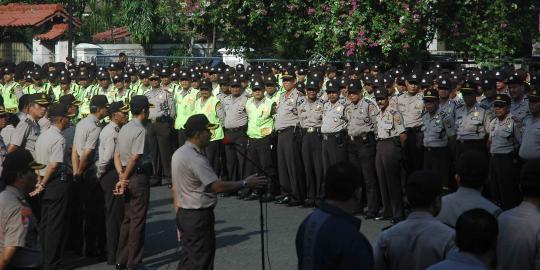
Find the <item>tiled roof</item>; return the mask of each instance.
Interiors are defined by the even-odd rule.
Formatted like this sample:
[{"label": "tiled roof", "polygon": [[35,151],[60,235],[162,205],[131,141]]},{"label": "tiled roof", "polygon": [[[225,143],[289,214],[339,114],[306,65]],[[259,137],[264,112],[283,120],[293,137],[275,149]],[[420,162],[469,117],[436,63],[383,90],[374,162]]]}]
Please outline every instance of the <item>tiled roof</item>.
[{"label": "tiled roof", "polygon": [[[70,16],[64,9],[62,4],[33,4],[11,3],[6,5],[0,5],[0,27],[10,27],[33,26],[39,26],[53,18],[59,16],[66,19]],[[73,24],[76,26],[80,26],[80,21],[73,17]]]},{"label": "tiled roof", "polygon": [[68,28],[68,24],[64,23],[60,23],[62,24],[54,24],[51,29],[47,32],[42,34],[36,35],[34,38],[37,40],[53,40],[61,36],[66,32]]},{"label": "tiled roof", "polygon": [[94,34],[92,37],[94,41],[109,41],[122,39],[131,36],[131,34],[128,30],[127,27],[123,26],[125,27],[112,28],[112,34],[110,29],[106,31]]}]

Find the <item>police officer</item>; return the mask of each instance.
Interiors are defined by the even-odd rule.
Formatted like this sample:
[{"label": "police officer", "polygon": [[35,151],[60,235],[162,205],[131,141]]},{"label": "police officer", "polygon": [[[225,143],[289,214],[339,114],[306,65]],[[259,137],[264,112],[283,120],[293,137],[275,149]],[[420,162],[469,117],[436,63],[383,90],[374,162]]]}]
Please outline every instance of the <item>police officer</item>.
[{"label": "police officer", "polygon": [[[225,137],[229,138],[233,142],[238,145],[226,145],[225,148],[228,176],[228,180],[239,179],[243,179],[245,174],[245,163],[243,155],[236,151],[241,151],[245,154],[247,154],[247,149],[248,139],[246,134],[247,130],[248,117],[245,106],[248,98],[244,95],[240,80],[237,76],[231,79],[230,84],[231,95],[230,95],[224,99],[223,104],[225,113],[224,126]],[[241,197],[246,196],[250,194],[241,194]]]},{"label": "police officer", "polygon": [[77,195],[73,204],[77,211],[74,218],[78,220],[77,225],[72,229],[74,240],[79,242],[75,248],[77,252],[81,251],[83,244],[87,248],[83,251],[88,256],[97,256],[104,251],[105,233],[104,229],[103,202],[103,196],[96,174],[95,160],[99,136],[101,129],[100,121],[108,115],[108,108],[109,104],[106,96],[102,95],[94,95],[91,100],[90,105],[90,114],[79,122],[76,126],[71,156],[73,169],[73,176],[75,181],[74,188]]},{"label": "police officer", "polygon": [[32,153],[32,155],[35,155],[35,143],[37,139],[40,134],[40,128],[38,122],[41,118],[45,116],[49,102],[45,94],[34,94],[29,97],[29,106],[28,113],[25,119],[20,121],[16,128],[11,137],[10,145],[8,147],[8,153],[14,152],[17,148],[21,147],[26,149]]},{"label": "police officer", "polygon": [[316,96],[319,91],[319,81],[309,78],[306,87],[306,97],[301,97],[302,101],[298,107],[298,113],[300,120],[300,125],[302,129],[302,157],[306,178],[306,183],[307,197],[304,203],[304,207],[311,207],[319,203],[323,197],[323,178],[324,180],[322,157],[322,137],[320,129],[322,122],[324,103]]},{"label": "police officer", "polygon": [[490,165],[491,167],[492,194],[495,201],[502,206],[501,209],[506,210],[519,205],[520,199],[518,184],[519,178],[519,169],[517,155],[521,138],[521,130],[517,125],[511,114],[509,114],[509,106],[511,103],[511,98],[504,94],[497,94],[494,102],[496,118],[491,121],[490,125],[489,140],[491,159]]},{"label": "police officer", "polygon": [[97,86],[91,83],[92,79],[88,71],[80,71],[78,75],[78,85],[80,86],[79,91],[79,96],[76,98],[82,102],[80,109],[79,118],[84,118],[90,114],[90,102],[92,97],[96,91],[95,89]]},{"label": "police officer", "polygon": [[186,72],[181,72],[179,76],[180,80],[180,89],[173,94],[175,106],[176,106],[176,118],[174,123],[174,127],[178,134],[178,147],[180,147],[184,144],[185,140],[184,130],[184,125],[188,118],[195,113],[195,109],[194,104],[197,97],[199,91],[191,87],[190,82],[190,75]]},{"label": "police officer", "polygon": [[170,130],[172,126],[172,122],[175,116],[175,109],[173,101],[173,95],[160,86],[160,78],[158,74],[152,73],[149,77],[151,88],[145,95],[154,107],[150,109],[149,122],[147,126],[149,146],[151,150],[153,170],[153,175],[150,182],[152,186],[163,184],[171,185],[171,167],[172,148],[170,144]]},{"label": "police officer", "polygon": [[230,95],[229,84],[229,80],[228,75],[222,74],[220,74],[218,79],[219,87],[220,90],[218,94],[214,95],[223,103],[224,99],[229,95]]},{"label": "police officer", "polygon": [[278,166],[278,176],[282,191],[283,197],[277,200],[276,203],[281,204],[287,204],[291,206],[300,206],[304,200],[305,194],[305,187],[304,172],[301,160],[301,134],[299,124],[298,106],[303,102],[301,98],[303,95],[295,88],[296,80],[293,69],[289,68],[282,73],[283,86],[286,91],[281,96],[277,106],[275,120],[275,126],[278,136],[277,154]]},{"label": "police officer", "polygon": [[322,155],[324,174],[326,174],[326,170],[332,165],[347,160],[347,146],[346,133],[347,121],[345,115],[346,106],[344,102],[339,100],[340,99],[339,86],[336,81],[328,81],[326,85],[326,92],[329,100],[324,105],[321,132],[323,136],[322,147]]},{"label": "police officer", "polygon": [[125,85],[126,80],[129,81],[129,78],[125,78],[124,76],[120,74],[121,75],[116,75],[112,76],[113,88],[114,95],[113,102],[123,101],[121,102],[129,102],[129,100],[133,94],[132,89],[128,88],[126,88],[126,83]]},{"label": "police officer", "polygon": [[14,81],[14,75],[15,71],[12,66],[8,65],[3,70],[3,85],[0,89],[4,100],[4,105],[7,112],[12,113],[16,113],[18,106],[18,100],[23,94],[22,87],[18,83]]},{"label": "police officer", "polygon": [[451,180],[450,167],[452,158],[449,146],[455,139],[455,130],[453,117],[440,107],[439,95],[440,91],[445,91],[447,90],[435,90],[429,89],[424,94],[423,99],[426,112],[422,117],[423,125],[422,131],[423,133],[424,162],[424,170],[429,170],[437,172],[440,177],[440,182],[444,188],[454,190],[456,187]]},{"label": "police officer", "polygon": [[127,268],[132,269],[142,262],[145,232],[145,227],[140,224],[145,224],[147,214],[150,192],[149,176],[152,172],[151,158],[147,141],[147,132],[144,123],[148,120],[150,111],[153,106],[148,100],[147,96],[137,95],[132,97],[130,104],[130,110],[133,117],[131,121],[122,127],[118,135],[118,142],[115,157],[115,163],[121,164],[122,170],[119,176],[119,180],[116,184],[114,194],[119,195],[125,194],[124,217],[121,225],[116,256],[117,269],[123,269]]},{"label": "police officer", "polygon": [[519,156],[526,161],[531,159],[540,158],[540,115],[540,85],[535,85],[531,92],[528,94],[529,102],[529,106],[531,115],[524,120],[523,134],[521,146],[519,152]]},{"label": "police officer", "polygon": [[108,72],[103,72],[98,74],[98,78],[99,86],[95,88],[94,96],[95,95],[104,95],[106,96],[109,103],[114,102],[116,97],[116,91],[115,93],[114,88],[111,84],[111,78]]},{"label": "police officer", "polygon": [[216,125],[216,128],[212,130],[212,134],[209,145],[205,148],[206,155],[215,173],[219,176],[227,177],[226,174],[226,165],[224,156],[225,154],[225,149],[222,143],[224,136],[223,126],[225,118],[225,113],[221,102],[217,97],[212,94],[212,83],[208,80],[202,80],[200,88],[199,97],[195,103],[196,114],[204,114],[209,120],[211,124]]},{"label": "police officer", "polygon": [[26,200],[27,194],[33,190],[37,182],[35,171],[45,168],[45,166],[36,162],[30,153],[24,149],[19,149],[7,155],[3,163],[2,179],[6,182],[7,186],[0,194],[0,269],[40,269],[43,262],[43,255],[38,240],[38,223],[33,213]]},{"label": "police officer", "polygon": [[118,176],[122,171],[121,167],[116,167],[114,163],[114,155],[116,150],[118,135],[121,127],[128,122],[129,105],[119,101],[111,103],[108,111],[111,121],[102,130],[99,136],[98,160],[96,164],[97,170],[96,170],[100,185],[103,191],[105,204],[105,218],[107,242],[107,263],[113,266],[116,262],[116,253],[118,242],[120,227],[124,213],[124,202],[122,197],[116,196],[112,193],[118,180]]},{"label": "police officer", "polygon": [[526,83],[515,74],[508,77],[507,82],[510,95],[512,99],[510,110],[511,115],[515,123],[516,123],[520,129],[523,125],[523,121],[528,114],[530,114],[529,107],[529,99],[525,95],[525,87]]},{"label": "police officer", "polygon": [[395,223],[402,219],[404,215],[403,210],[403,202],[401,174],[402,147],[406,144],[407,137],[402,116],[400,112],[393,108],[389,107],[388,93],[385,88],[377,87],[374,92],[380,111],[377,117],[377,134],[376,169],[380,187],[383,208],[382,213],[382,219],[390,219]]},{"label": "police officer", "polygon": [[348,96],[350,103],[346,110],[345,114],[348,124],[347,128],[348,132],[348,155],[349,161],[359,169],[360,174],[354,177],[357,179],[359,188],[357,192],[358,205],[356,210],[362,213],[364,208],[363,201],[363,193],[366,193],[367,209],[365,216],[368,219],[375,218],[380,208],[380,194],[377,182],[377,178],[375,166],[376,144],[375,132],[377,120],[378,108],[376,104],[370,100],[362,98],[361,86],[360,82],[355,80],[348,84]]},{"label": "police officer", "polygon": [[406,82],[407,92],[400,95],[397,99],[397,109],[401,114],[404,120],[404,125],[407,132],[407,141],[405,151],[405,167],[408,176],[414,171],[423,168],[423,152],[421,149],[422,116],[424,112],[424,106],[422,99],[423,95],[420,91],[420,81],[421,83],[420,73],[416,71],[412,71],[407,78]]},{"label": "police officer", "polygon": [[265,95],[266,97],[272,99],[278,106],[280,98],[284,91],[284,89],[282,88],[278,89],[277,80],[274,75],[269,75],[264,78],[265,90]]},{"label": "police officer", "polygon": [[[277,181],[277,172],[272,158],[273,156],[272,152],[275,151],[276,144],[274,134],[274,122],[275,102],[271,99],[265,96],[265,87],[262,81],[257,80],[252,83],[252,97],[247,100],[246,105],[246,110],[248,118],[248,124],[247,135],[249,140],[248,151],[249,158],[256,163],[258,167],[262,169],[266,175],[270,176],[270,179],[273,180],[267,188],[266,193],[263,199],[266,201],[274,200],[273,195],[279,185]],[[261,173],[252,164],[248,163],[247,168],[248,174]],[[247,197],[246,200],[257,199],[259,194],[253,190],[250,196]]]},{"label": "police officer", "polygon": [[145,69],[141,69],[139,73],[140,80],[141,82],[138,88],[137,89],[136,95],[143,95],[150,90],[151,86],[150,84],[149,77],[151,73],[150,70]]},{"label": "police officer", "polygon": [[33,197],[41,194],[41,201],[42,207],[40,225],[40,239],[44,256],[44,269],[58,269],[61,265],[69,228],[68,224],[69,216],[69,192],[71,183],[71,179],[70,175],[66,173],[65,166],[68,157],[65,152],[65,139],[61,133],[68,125],[71,115],[69,115],[67,106],[60,104],[52,104],[49,109],[49,116],[53,125],[48,130],[41,134],[36,142],[35,151],[36,161],[47,166],[39,171],[39,175],[38,182],[35,189],[29,195]]},{"label": "police officer", "polygon": [[453,122],[455,119],[455,110],[457,106],[456,102],[452,99],[450,99],[450,95],[454,87],[452,82],[448,76],[444,76],[437,80],[437,87],[439,99],[439,103],[438,107],[453,119],[452,120]]},{"label": "police officer", "polygon": [[461,87],[461,92],[463,96],[464,104],[459,105],[456,109],[456,114],[455,125],[457,137],[456,152],[456,161],[462,153],[472,149],[476,149],[485,153],[487,153],[485,144],[489,126],[489,122],[491,118],[489,111],[476,102],[477,95],[476,88],[473,82],[469,81],[465,81]]}]

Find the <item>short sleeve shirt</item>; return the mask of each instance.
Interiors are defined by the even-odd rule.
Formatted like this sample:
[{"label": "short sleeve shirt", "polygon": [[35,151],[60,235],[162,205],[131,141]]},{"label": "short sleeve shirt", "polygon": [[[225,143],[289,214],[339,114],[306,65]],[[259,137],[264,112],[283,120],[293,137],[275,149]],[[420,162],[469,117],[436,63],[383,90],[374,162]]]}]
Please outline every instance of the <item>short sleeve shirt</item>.
[{"label": "short sleeve shirt", "polygon": [[[35,156],[36,162],[43,164],[47,166],[51,163],[65,163],[66,161],[65,149],[66,145],[66,140],[59,129],[55,126],[51,126],[47,131],[40,135],[36,143],[36,147]],[[45,169],[40,170],[40,175],[44,177],[47,167],[43,168]]]},{"label": "short sleeve shirt", "polygon": [[132,119],[131,121],[122,127],[120,131],[118,136],[118,140],[117,151],[119,152],[122,166],[127,166],[131,157],[135,155],[142,155],[142,159],[139,159],[139,164],[143,164],[147,163],[147,159],[149,156],[149,150],[147,146],[147,132],[140,120],[136,119]]},{"label": "short sleeve shirt", "polygon": [[40,127],[37,121],[33,120],[30,116],[19,122],[12,135],[10,143],[19,147],[23,147],[31,153],[35,158],[35,144],[37,139],[40,134]]},{"label": "short sleeve shirt", "polygon": [[400,112],[388,106],[385,111],[380,111],[377,117],[377,139],[386,139],[396,137],[405,131],[405,128],[403,122],[403,118]]},{"label": "short sleeve shirt", "polygon": [[74,145],[79,156],[82,156],[84,149],[94,150],[97,146],[99,135],[101,131],[101,128],[99,124],[99,121],[94,115],[90,114],[79,122],[76,126],[75,134],[74,139]]},{"label": "short sleeve shirt", "polygon": [[99,139],[100,143],[98,149],[98,162],[96,163],[98,178],[104,174],[107,167],[108,166],[113,163],[117,140],[120,129],[118,125],[111,121],[108,125],[104,127],[100,134]]},{"label": "short sleeve shirt", "polygon": [[203,151],[191,142],[187,142],[175,152],[172,158],[172,179],[178,199],[178,207],[185,209],[200,209],[212,207],[217,203],[217,198],[215,194],[207,191],[207,187],[212,183],[218,180],[218,178],[211,166]]}]

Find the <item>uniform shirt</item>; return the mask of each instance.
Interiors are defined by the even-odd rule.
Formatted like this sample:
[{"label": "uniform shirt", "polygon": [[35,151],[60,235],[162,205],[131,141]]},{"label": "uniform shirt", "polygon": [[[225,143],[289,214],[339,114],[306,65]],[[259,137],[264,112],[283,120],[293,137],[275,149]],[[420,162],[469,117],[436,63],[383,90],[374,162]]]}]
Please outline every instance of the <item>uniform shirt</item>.
[{"label": "uniform shirt", "polygon": [[230,95],[225,98],[223,103],[225,114],[224,128],[228,129],[232,128],[236,128],[246,126],[248,121],[247,114],[245,106],[248,99],[245,95],[241,95],[237,97],[232,96],[234,95]]},{"label": "uniform shirt", "polygon": [[299,228],[296,237],[296,248],[298,260],[298,269],[302,270],[347,269],[373,269],[373,250],[368,240],[360,232],[361,220],[338,208],[322,202],[319,208],[317,209],[304,220]]},{"label": "uniform shirt", "polygon": [[226,97],[230,96],[230,94],[226,94],[221,92],[216,95],[216,96],[220,101],[223,105],[223,103]]},{"label": "uniform shirt", "polygon": [[33,120],[29,114],[24,121],[20,121],[17,126],[11,137],[10,143],[19,147],[23,147],[31,153],[35,158],[35,144],[37,139],[40,134],[40,127],[37,121]]},{"label": "uniform shirt", "polygon": [[75,132],[75,125],[71,122],[70,122],[67,128],[62,131],[62,134],[66,140],[66,145],[65,149],[66,157],[66,169],[68,169],[72,174],[72,163],[71,156],[74,138]]},{"label": "uniform shirt", "polygon": [[415,211],[410,213],[406,220],[398,223],[381,234],[374,249],[375,257],[375,270],[416,270],[423,269],[447,258],[448,253],[455,248],[455,231],[432,216],[431,214],[426,212]]},{"label": "uniform shirt", "polygon": [[23,94],[23,89],[17,82],[13,81],[12,81],[8,83],[7,83],[2,86],[0,85],[1,94],[4,99],[4,105],[7,112],[12,113],[16,113],[18,109],[18,100],[24,93]]},{"label": "uniform shirt", "polygon": [[138,165],[144,165],[150,163],[149,156],[149,149],[147,143],[146,137],[147,132],[141,121],[138,119],[134,118],[120,129],[118,136],[117,145],[117,150],[115,150],[119,152],[122,166],[126,166],[133,155],[141,155],[139,158]]},{"label": "uniform shirt", "polygon": [[380,111],[377,117],[377,125],[376,129],[378,134],[376,134],[378,139],[386,139],[396,137],[400,135],[401,133],[405,132],[405,128],[403,124],[403,118],[400,112],[392,108],[388,107],[383,111]]},{"label": "uniform shirt", "polygon": [[114,165],[114,154],[116,150],[117,139],[119,134],[120,128],[115,122],[111,121],[109,124],[104,127],[99,135],[98,160],[96,164],[97,169],[97,173],[98,179],[105,174],[108,166]]},{"label": "uniform shirt", "polygon": [[[79,122],[76,127],[74,138],[74,145],[80,158],[83,154],[85,149],[93,150],[96,149],[101,129],[99,121],[95,115],[90,114]],[[95,152],[93,152],[91,157],[90,157],[89,161],[94,161]]]},{"label": "uniform shirt", "polygon": [[490,149],[490,153],[495,154],[506,154],[514,152],[519,149],[520,140],[521,132],[514,121],[511,114],[508,114],[502,121],[497,118],[493,119],[490,124],[490,130],[489,139],[491,142]]},{"label": "uniform shirt", "polygon": [[49,118],[47,117],[43,117],[38,120],[38,123],[40,127],[40,132],[42,133],[49,129],[51,126],[51,122]]},{"label": "uniform shirt", "polygon": [[479,104],[475,103],[469,110],[466,105],[461,105],[456,108],[456,122],[455,122],[457,138],[459,140],[479,140],[484,139],[486,135],[489,131],[489,124],[491,120],[489,112]]},{"label": "uniform shirt", "polygon": [[524,200],[519,206],[504,212],[498,217],[499,231],[497,245],[497,255],[498,269],[502,270],[511,269],[529,270],[540,269],[540,213],[537,206]]},{"label": "uniform shirt", "polygon": [[7,147],[11,142],[11,138],[15,130],[15,127],[11,124],[3,128],[0,132],[0,137],[2,137],[4,143]]},{"label": "uniform shirt", "polygon": [[298,113],[298,107],[302,104],[303,100],[300,98],[304,95],[296,89],[292,89],[289,93],[286,92],[282,94],[277,105],[277,109],[275,117],[275,128],[279,131],[291,126],[293,127],[299,125],[300,119]]},{"label": "uniform shirt", "polygon": [[518,126],[521,127],[522,124],[527,115],[530,115],[529,105],[529,101],[528,98],[524,97],[523,99],[518,102],[512,100],[510,108],[510,112],[512,116],[512,117]]},{"label": "uniform shirt", "polygon": [[523,133],[522,134],[521,146],[519,152],[519,156],[524,159],[527,160],[536,158],[540,158],[540,118],[535,118],[531,117],[527,117],[524,121]]},{"label": "uniform shirt", "polygon": [[219,180],[218,176],[216,175],[204,153],[204,151],[189,141],[185,141],[187,142],[175,152],[172,157],[172,180],[178,200],[178,207],[185,209],[200,209],[214,207],[217,202],[217,198],[216,194],[207,191],[207,187],[212,183]]},{"label": "uniform shirt", "polygon": [[487,270],[492,269],[479,259],[469,254],[463,253],[456,251],[454,251],[449,254],[447,259],[443,261],[433,265],[427,268],[426,270],[483,270]]},{"label": "uniform shirt", "polygon": [[458,106],[455,100],[453,100],[449,99],[449,100],[443,103],[439,103],[439,109],[444,112],[451,117],[452,121],[455,121],[455,115],[456,107]]},{"label": "uniform shirt", "polygon": [[31,268],[41,266],[43,258],[38,241],[37,221],[33,214],[28,204],[25,200],[25,196],[16,188],[12,186],[7,186],[0,194],[0,254],[3,253],[6,247],[17,247],[16,251],[10,262],[10,266],[22,268]]},{"label": "uniform shirt", "polygon": [[484,97],[479,103],[480,103],[480,105],[488,110],[492,118],[492,120],[495,116],[494,99],[492,100],[488,100],[488,99]]},{"label": "uniform shirt", "polygon": [[422,116],[424,111],[423,94],[419,93],[413,96],[408,93],[404,93],[397,98],[397,109],[402,115],[404,121],[404,125],[406,128],[413,127],[419,127],[422,123]]},{"label": "uniform shirt", "polygon": [[150,104],[154,104],[154,108],[149,108],[149,119],[154,120],[160,117],[165,116],[170,116],[173,120],[175,116],[175,106],[173,100],[173,94],[170,93],[162,88],[155,89],[153,88],[144,95],[148,98]]},{"label": "uniform shirt", "polygon": [[440,107],[432,117],[429,113],[425,113],[422,118],[423,122],[423,145],[426,147],[444,147],[448,146],[448,138],[455,135],[454,123],[452,117],[444,111]]},{"label": "uniform shirt", "polygon": [[501,209],[490,201],[484,198],[478,190],[462,186],[455,192],[442,197],[442,208],[437,218],[444,223],[450,226],[455,227],[458,217],[465,212],[472,209],[479,208],[483,209],[494,215],[496,217],[501,213]]},{"label": "uniform shirt", "polygon": [[343,102],[339,100],[333,103],[329,101],[324,104],[323,115],[321,130],[322,133],[335,133],[340,132],[345,130],[347,126],[347,121],[345,115],[346,106]]},{"label": "uniform shirt", "polygon": [[63,163],[65,164],[67,157],[65,153],[66,145],[65,139],[62,135],[60,130],[56,126],[52,126],[48,130],[41,134],[36,142],[35,156],[36,162],[46,165],[46,167],[38,172],[41,176],[45,176],[46,170],[50,163]]},{"label": "uniform shirt", "polygon": [[366,99],[362,99],[356,104],[352,103],[347,107],[345,115],[348,122],[347,130],[349,136],[358,136],[362,134],[375,131],[376,121],[377,123],[378,106],[371,101]]},{"label": "uniform shirt", "polygon": [[311,100],[306,97],[301,97],[302,101],[298,107],[298,113],[300,121],[300,126],[303,128],[308,128],[321,127],[322,123],[323,114],[323,110],[324,104],[319,98],[314,101]]}]

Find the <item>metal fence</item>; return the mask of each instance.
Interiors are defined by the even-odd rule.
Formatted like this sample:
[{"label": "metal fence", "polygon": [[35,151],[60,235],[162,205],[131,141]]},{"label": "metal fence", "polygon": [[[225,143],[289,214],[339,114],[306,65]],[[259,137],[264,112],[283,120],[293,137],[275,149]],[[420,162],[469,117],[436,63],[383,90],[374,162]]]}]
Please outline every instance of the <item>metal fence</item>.
[{"label": "metal fence", "polygon": [[2,42],[0,45],[0,59],[3,59],[4,61],[8,61],[16,63],[19,63],[23,61],[32,61],[33,57],[32,56],[32,47],[31,43],[27,44],[28,43],[16,42]]}]

